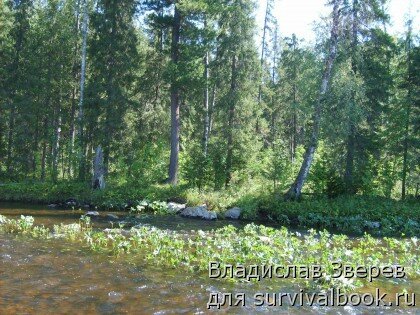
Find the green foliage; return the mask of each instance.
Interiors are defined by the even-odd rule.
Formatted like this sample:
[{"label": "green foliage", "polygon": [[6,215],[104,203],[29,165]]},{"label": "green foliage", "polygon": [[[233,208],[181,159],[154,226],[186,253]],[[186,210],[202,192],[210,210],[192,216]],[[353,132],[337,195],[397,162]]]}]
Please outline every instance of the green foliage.
[{"label": "green foliage", "polygon": [[46,203],[63,202],[71,198],[75,198],[79,200],[87,200],[90,194],[90,189],[88,185],[84,183],[70,182],[51,183],[45,182],[43,183],[37,182],[17,183],[0,185],[0,199],[4,201],[18,201],[40,203]]},{"label": "green foliage", "polygon": [[417,236],[420,232],[420,206],[414,201],[400,202],[381,197],[365,196],[342,196],[332,199],[320,199],[313,198],[305,199],[300,202],[287,202],[280,200],[267,199],[260,204],[259,209],[260,213],[264,216],[268,216],[278,222],[284,224],[290,222],[290,226],[310,227],[359,235],[366,231],[374,235]]},{"label": "green foliage", "polygon": [[0,214],[0,232],[2,231],[7,233],[11,233],[27,235],[37,238],[50,238],[51,236],[49,229],[42,226],[34,226],[34,218],[30,216],[21,216],[20,219],[8,219]]},{"label": "green foliage", "polygon": [[149,213],[157,214],[159,215],[168,214],[168,206],[166,202],[162,202],[158,201],[149,202],[148,200],[141,200],[143,201],[134,202],[134,204],[130,209],[130,213],[136,214]]},{"label": "green foliage", "polygon": [[213,170],[212,165],[214,164],[212,160],[212,156],[205,156],[201,147],[197,145],[190,150],[190,154],[185,160],[185,162],[181,161],[181,166],[185,173],[184,177],[187,183],[192,187],[196,187],[200,190],[209,186],[217,186],[212,179],[216,178],[212,173],[220,172],[220,170]]},{"label": "green foliage", "polygon": [[124,174],[123,178],[126,178],[127,181],[136,185],[140,185],[144,186],[156,182],[156,178],[165,178],[166,172],[166,161],[163,157],[168,153],[165,148],[164,143],[147,143],[139,149],[134,151],[134,155],[133,162],[129,167],[128,176]]},{"label": "green foliage", "polygon": [[[301,202],[285,202],[282,197],[265,189],[265,185],[261,183],[250,182],[249,186],[235,186],[223,191],[200,190],[186,186],[157,185],[144,187],[127,184],[107,188],[102,191],[92,191],[87,185],[74,183],[48,184],[44,183],[20,184],[13,184],[0,186],[0,201],[20,201],[42,203],[63,202],[70,198],[74,198],[82,204],[87,203],[102,209],[129,210],[134,213],[144,213],[167,214],[167,201],[186,203],[190,206],[206,204],[210,210],[222,212],[231,207],[238,206],[243,210],[242,218],[248,220],[262,219],[274,221],[287,226],[324,229],[352,234],[361,234],[365,231],[375,235],[418,235],[420,231],[420,208],[416,200],[408,200],[404,202],[377,196],[354,196],[340,195],[334,198],[337,186],[330,187],[335,180],[332,176],[327,182],[329,189],[326,193],[331,194],[330,198],[318,196],[304,198]],[[340,177],[335,177],[339,184],[339,190],[343,187]]]},{"label": "green foliage", "polygon": [[266,156],[269,160],[269,162],[263,163],[266,161],[260,161],[260,167],[265,167],[263,174],[270,180],[273,182],[273,186],[274,190],[279,190],[281,191],[287,188],[288,183],[289,183],[293,180],[294,170],[293,164],[287,155],[287,151],[284,143],[278,143],[274,142],[272,148],[266,152]]}]

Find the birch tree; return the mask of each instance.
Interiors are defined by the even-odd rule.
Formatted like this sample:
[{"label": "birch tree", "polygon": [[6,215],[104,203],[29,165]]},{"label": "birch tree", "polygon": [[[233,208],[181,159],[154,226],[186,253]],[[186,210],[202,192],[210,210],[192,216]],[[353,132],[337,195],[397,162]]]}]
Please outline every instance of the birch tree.
[{"label": "birch tree", "polygon": [[88,21],[89,17],[88,10],[88,0],[82,0],[83,19],[82,26],[82,33],[81,61],[80,80],[80,89],[78,109],[78,128],[79,146],[78,150],[79,158],[79,179],[83,180],[85,177],[85,152],[84,129],[84,104],[86,73],[86,64],[87,48],[88,26]]},{"label": "birch tree", "polygon": [[303,161],[299,172],[295,180],[286,195],[286,199],[299,199],[304,185],[311,167],[316,149],[318,144],[319,130],[321,118],[322,107],[328,88],[332,70],[336,57],[337,51],[339,26],[340,22],[340,10],[341,0],[332,0],[331,3],[333,7],[332,12],[331,34],[328,46],[328,51],[326,55],[324,68],[318,97],[316,103],[314,104],[313,125],[311,135],[305,152]]},{"label": "birch tree", "polygon": [[[170,88],[171,94],[170,98],[171,108],[171,132],[170,141],[171,145],[170,156],[170,160],[168,174],[168,183],[176,185],[178,181],[180,137],[180,92],[176,76],[173,75]],[[172,28],[171,51],[171,61],[174,68],[177,69],[179,58],[179,50],[181,26],[182,15],[178,6],[178,1],[174,0],[174,11]]]}]

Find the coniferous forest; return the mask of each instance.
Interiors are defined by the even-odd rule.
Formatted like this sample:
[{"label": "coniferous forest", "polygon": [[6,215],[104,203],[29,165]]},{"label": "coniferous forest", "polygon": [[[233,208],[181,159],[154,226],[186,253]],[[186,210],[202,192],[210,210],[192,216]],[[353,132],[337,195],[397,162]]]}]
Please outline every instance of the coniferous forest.
[{"label": "coniferous forest", "polygon": [[264,26],[259,30],[255,17],[257,2],[252,0],[143,0],[13,0],[2,0],[0,4],[0,175],[4,200],[53,201],[67,195],[76,196],[91,186],[95,155],[99,151],[104,175],[99,186],[107,191],[103,196],[110,205],[112,198],[130,200],[145,197],[160,199],[182,197],[193,203],[206,203],[216,209],[242,203],[252,211],[269,207],[270,200],[292,200],[373,196],[399,200],[415,200],[419,193],[419,72],[420,63],[419,34],[413,31],[413,21],[407,17],[405,33],[399,36],[390,33],[387,0],[326,0],[330,14],[318,20],[314,28],[315,42],[309,42],[295,36],[284,37],[273,12],[274,0],[264,3]]},{"label": "coniferous forest", "polygon": [[[302,34],[295,23],[290,35],[277,10],[288,13],[293,2],[281,0],[0,0],[0,314],[205,314],[219,311],[223,314],[291,313],[297,314],[419,314],[415,299],[420,287],[420,61],[418,1],[406,12],[404,29],[395,29],[395,0],[325,0],[324,9],[312,26],[314,38]],[[304,13],[305,5],[316,0],[294,0]]]}]

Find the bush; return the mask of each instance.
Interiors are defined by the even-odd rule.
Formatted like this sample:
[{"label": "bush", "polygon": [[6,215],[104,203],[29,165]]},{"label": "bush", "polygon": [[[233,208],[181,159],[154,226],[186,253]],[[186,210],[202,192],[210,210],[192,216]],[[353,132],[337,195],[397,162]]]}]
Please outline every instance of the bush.
[{"label": "bush", "polygon": [[420,206],[418,202],[412,201],[397,201],[383,197],[367,196],[342,196],[332,199],[318,198],[305,199],[299,202],[287,202],[280,199],[267,199],[259,206],[259,213],[263,216],[272,218],[277,222],[287,225],[286,216],[292,226],[303,227],[307,228],[312,227],[320,229],[326,229],[343,232],[351,234],[362,234],[366,231],[375,235],[397,235],[416,236],[420,235]]}]

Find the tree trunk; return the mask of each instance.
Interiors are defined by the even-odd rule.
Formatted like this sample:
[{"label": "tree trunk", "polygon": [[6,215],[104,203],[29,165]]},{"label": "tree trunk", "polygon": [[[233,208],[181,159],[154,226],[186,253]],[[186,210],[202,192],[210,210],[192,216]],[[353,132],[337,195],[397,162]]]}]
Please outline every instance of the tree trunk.
[{"label": "tree trunk", "polygon": [[40,127],[39,124],[39,118],[40,116],[38,112],[36,115],[35,132],[32,147],[32,163],[31,167],[33,174],[33,179],[36,179],[36,175],[37,161],[36,157],[37,155],[39,140]]},{"label": "tree trunk", "polygon": [[71,101],[70,121],[69,136],[69,143],[68,154],[67,169],[66,171],[70,179],[73,176],[74,170],[74,160],[75,148],[76,130],[75,126],[76,110],[76,98],[77,90],[75,86],[72,90]]},{"label": "tree trunk", "polygon": [[42,124],[43,135],[42,136],[41,155],[41,169],[40,180],[44,182],[46,175],[46,161],[47,147],[48,129],[49,125],[47,116],[45,117]]},{"label": "tree trunk", "polygon": [[[354,169],[355,144],[356,128],[355,116],[356,108],[356,91],[352,91],[352,95],[351,99],[349,115],[348,128],[349,131],[347,141],[347,146],[346,165],[344,177],[344,181],[346,185],[347,194],[348,193],[352,194],[355,193],[354,188],[354,181],[353,177]],[[356,76],[357,74],[357,61],[356,54],[357,54],[358,38],[357,40],[359,24],[358,19],[358,0],[353,0],[352,17],[352,49],[351,64],[353,75]]]},{"label": "tree trunk", "polygon": [[76,111],[77,85],[78,81],[78,72],[79,74],[77,63],[78,65],[77,59],[79,48],[78,41],[80,18],[80,0],[77,0],[75,9],[76,13],[75,23],[74,25],[75,39],[73,53],[73,59],[72,68],[74,83],[71,94],[71,109],[70,116],[69,141],[68,158],[67,173],[69,178],[73,177],[74,167],[75,141],[76,137],[76,129],[75,125]]},{"label": "tree trunk", "polygon": [[[168,184],[176,185],[178,181],[179,157],[180,122],[180,101],[179,88],[175,74],[172,79],[171,86],[171,147]],[[176,2],[175,1],[174,17],[172,29],[171,58],[172,62],[176,70],[178,64],[181,21],[181,16]]]},{"label": "tree trunk", "polygon": [[[271,84],[274,89],[276,85],[276,79],[277,67],[278,61],[280,57],[279,40],[279,29],[277,21],[275,24],[274,37],[274,43],[273,47],[271,77]],[[273,149],[275,148],[276,132],[277,134],[276,127],[277,111],[275,103],[275,95],[274,92],[271,96],[271,108],[272,108],[270,120],[270,137],[269,141],[271,142],[271,146]]]},{"label": "tree trunk", "polygon": [[13,173],[12,166],[12,158],[13,160],[12,152],[13,148],[14,132],[15,119],[16,107],[13,103],[12,106],[9,116],[9,127],[8,136],[7,157],[7,171],[9,175]]},{"label": "tree trunk", "polygon": [[213,121],[213,112],[215,107],[216,101],[216,84],[213,84],[212,93],[212,100],[210,104],[209,113],[209,139],[212,131]]},{"label": "tree trunk", "polygon": [[205,82],[204,99],[204,108],[205,114],[204,125],[203,146],[203,152],[205,157],[207,156],[208,146],[209,137],[210,125],[209,101],[209,68],[209,54],[207,51],[206,54],[204,58],[204,68],[205,66],[204,75]]},{"label": "tree trunk", "polygon": [[403,201],[406,197],[406,187],[408,168],[408,157],[409,141],[410,127],[409,129],[410,124],[411,106],[412,99],[411,98],[412,90],[411,84],[412,80],[411,75],[412,75],[411,64],[411,55],[410,57],[411,49],[411,44],[412,44],[411,40],[412,24],[411,26],[412,21],[410,20],[408,24],[407,44],[406,48],[407,52],[407,60],[408,82],[407,105],[406,105],[404,133],[403,156],[402,184],[401,197]]},{"label": "tree trunk", "polygon": [[[13,68],[11,85],[18,84],[19,80],[21,53],[23,49],[25,40],[26,31],[24,25],[25,19],[29,18],[28,17],[28,5],[25,1],[21,1],[17,4],[17,14],[15,14],[15,19],[14,23],[18,25],[16,41],[14,45],[15,54],[13,59],[12,70]],[[16,86],[13,86],[10,92],[9,99],[11,107],[9,118],[9,123],[8,140],[7,149],[6,168],[9,176],[13,174],[13,153],[14,139],[16,112],[17,110],[15,102],[15,97],[18,91]]]},{"label": "tree trunk", "polygon": [[304,156],[304,159],[297,177],[286,194],[286,199],[296,199],[300,198],[303,185],[305,184],[314,156],[318,143],[318,139],[321,116],[321,109],[329,84],[332,68],[336,57],[338,37],[339,17],[339,6],[340,0],[334,0],[333,3],[332,25],[329,49],[325,62],[325,67],[323,73],[321,84],[317,101],[315,104],[315,110],[313,116],[313,127],[311,137]]},{"label": "tree trunk", "polygon": [[58,175],[58,171],[59,153],[60,149],[61,129],[61,125],[62,121],[61,114],[61,110],[60,105],[56,106],[58,107],[56,113],[57,116],[55,126],[55,131],[53,149],[53,154],[52,159],[53,157],[53,161],[52,167],[53,165],[52,174],[52,179],[54,182],[57,181]]},{"label": "tree trunk", "polygon": [[104,189],[105,187],[105,181],[104,177],[105,175],[104,158],[101,146],[98,146],[95,153],[95,157],[93,163],[93,169],[92,188],[95,189]]},{"label": "tree trunk", "polygon": [[111,106],[113,97],[112,94],[112,87],[108,92],[109,97],[108,97],[106,114],[105,123],[105,129],[103,132],[104,139],[103,142],[104,147],[103,152],[103,162],[104,166],[105,174],[108,174],[109,168],[109,164],[111,149],[111,138],[113,134],[114,133],[112,124],[110,118],[111,120]]},{"label": "tree trunk", "polygon": [[[292,91],[293,107],[292,111],[291,134],[291,142],[290,144],[291,150],[290,154],[291,158],[291,162],[294,163],[295,159],[297,144],[297,107],[296,109],[297,103],[297,70],[296,59],[293,63],[293,72],[292,74],[293,78]],[[294,59],[296,55],[297,39],[296,37],[293,33],[292,40],[293,49],[293,53]]]},{"label": "tree trunk", "polygon": [[292,126],[292,130],[291,149],[291,162],[293,163],[295,162],[297,145],[297,112],[295,107],[295,105],[293,109]]},{"label": "tree trunk", "polygon": [[78,118],[78,124],[79,146],[79,179],[82,180],[85,178],[85,170],[84,133],[84,122],[83,124],[84,116],[84,92],[85,86],[86,64],[87,45],[88,23],[88,5],[87,0],[83,0],[83,14],[82,37],[82,55],[81,66],[80,89],[79,105]]},{"label": "tree trunk", "polygon": [[236,55],[232,56],[231,75],[230,102],[228,117],[228,128],[227,149],[226,166],[226,170],[225,187],[229,186],[231,179],[232,172],[233,152],[233,135],[234,121],[236,102],[236,87],[237,83],[236,81],[237,63],[237,59]]},{"label": "tree trunk", "polygon": [[[164,50],[164,30],[162,25],[159,29],[159,48],[161,54]],[[162,4],[159,10],[159,18],[163,20],[164,16],[164,7]]]},{"label": "tree trunk", "polygon": [[[346,189],[347,193],[353,194],[354,192],[354,181],[353,177],[354,169],[355,142],[355,126],[353,121],[354,120],[350,118],[349,127],[349,133],[347,139],[346,165],[344,177],[344,181],[346,186]],[[351,111],[350,115],[354,115],[353,111]]]},{"label": "tree trunk", "polygon": [[264,24],[263,29],[262,46],[260,59],[261,71],[261,75],[259,87],[258,98],[258,104],[261,104],[262,98],[263,79],[264,75],[263,66],[264,64],[265,50],[268,25],[268,20],[271,1],[272,0],[267,0],[265,14]]},{"label": "tree trunk", "polygon": [[410,120],[411,104],[407,104],[406,112],[405,127],[404,133],[403,156],[403,160],[402,181],[402,192],[401,190],[402,195],[401,196],[402,200],[404,200],[406,196],[406,185],[408,169],[408,150],[409,144],[408,146],[409,140],[409,126]]}]

